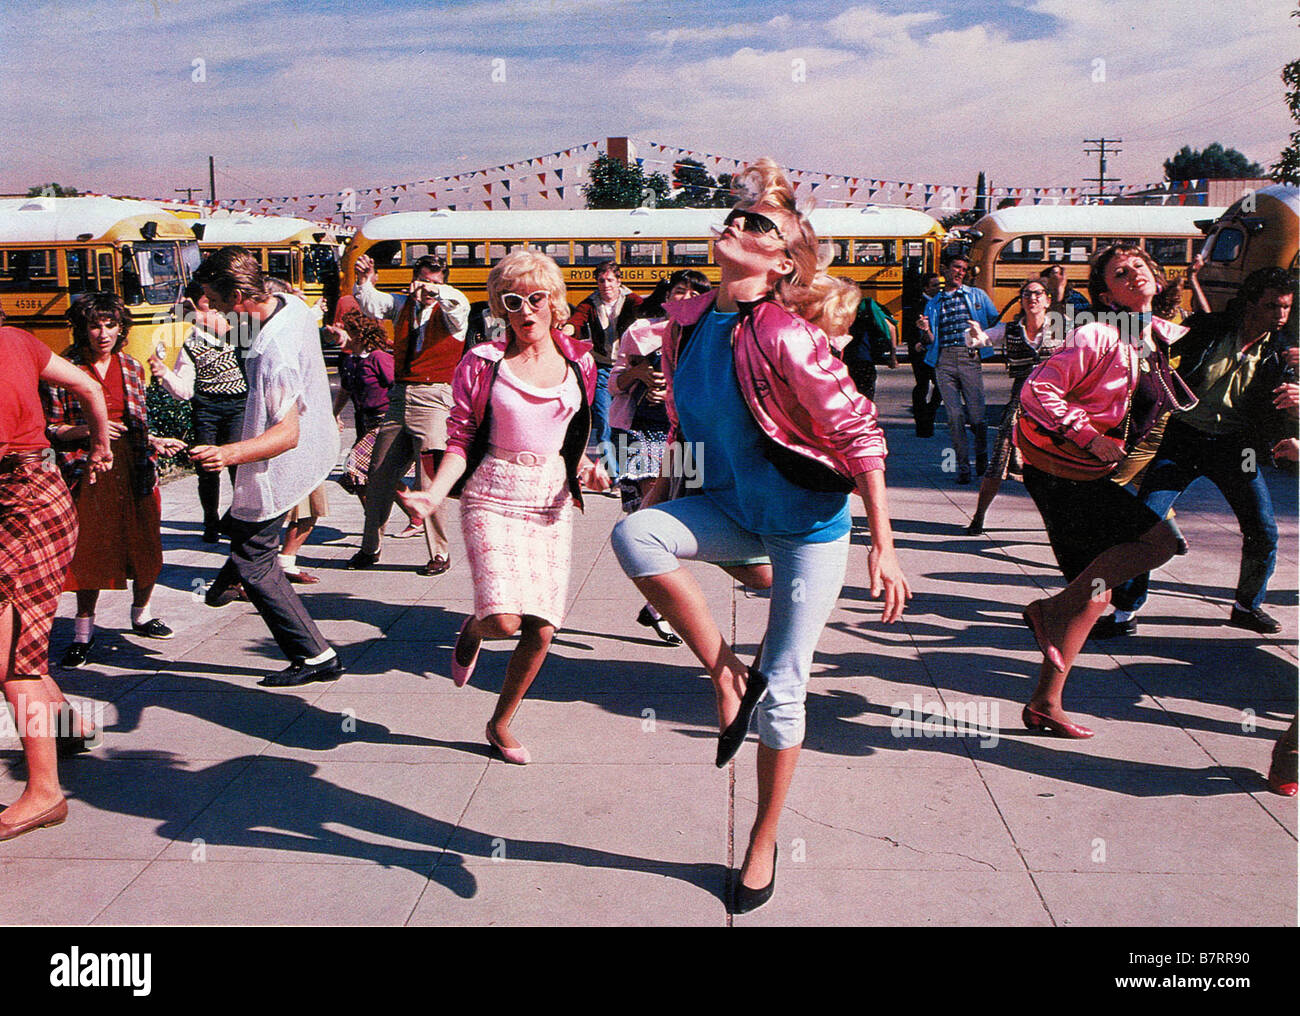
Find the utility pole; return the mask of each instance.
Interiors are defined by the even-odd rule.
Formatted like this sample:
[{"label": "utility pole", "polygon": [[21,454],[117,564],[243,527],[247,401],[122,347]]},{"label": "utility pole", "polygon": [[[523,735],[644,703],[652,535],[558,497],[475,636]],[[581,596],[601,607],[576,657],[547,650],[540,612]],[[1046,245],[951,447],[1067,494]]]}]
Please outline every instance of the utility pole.
[{"label": "utility pole", "polygon": [[186,202],[188,203],[192,202],[192,193],[201,188],[193,187],[183,187],[181,188],[174,188],[174,192],[178,193],[182,192],[186,192]]},{"label": "utility pole", "polygon": [[214,208],[216,204],[215,189],[214,157],[210,154],[209,159],[209,202]]},{"label": "utility pole", "polygon": [[[1120,154],[1122,150],[1112,146],[1122,143],[1122,139],[1111,139],[1103,137],[1095,139],[1084,139],[1084,144],[1097,146],[1093,148],[1085,148],[1084,155],[1097,154],[1099,160],[1098,167],[1098,178],[1084,178],[1086,182],[1094,182],[1098,184],[1096,196],[1099,202],[1105,197],[1106,175],[1106,156]],[[1118,182],[1117,178],[1111,177],[1112,181]],[[1112,145],[1108,152],[1107,145]]]}]

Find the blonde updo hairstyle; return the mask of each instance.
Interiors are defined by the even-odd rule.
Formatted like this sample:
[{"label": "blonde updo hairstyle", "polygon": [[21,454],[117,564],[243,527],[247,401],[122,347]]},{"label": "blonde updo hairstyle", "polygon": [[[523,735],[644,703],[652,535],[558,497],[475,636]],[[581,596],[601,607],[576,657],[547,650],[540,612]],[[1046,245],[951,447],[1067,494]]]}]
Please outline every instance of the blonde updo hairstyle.
[{"label": "blonde updo hairstyle", "polygon": [[774,290],[776,298],[792,309],[797,309],[802,297],[802,292],[812,285],[819,268],[817,237],[807,217],[798,207],[793,186],[776,162],[767,156],[747,165],[733,179],[732,190],[738,199],[735,208],[742,210],[762,206],[777,207],[787,212],[790,224],[779,223],[785,242],[785,251],[795,266],[792,271],[776,283]]},{"label": "blonde updo hairstyle", "polygon": [[561,270],[555,261],[548,256],[530,248],[523,248],[508,254],[490,270],[487,282],[489,305],[493,315],[503,321],[508,321],[509,315],[501,300],[501,295],[506,292],[521,290],[526,293],[544,290],[548,292],[553,327],[557,328],[567,321],[570,315],[566,289]]}]

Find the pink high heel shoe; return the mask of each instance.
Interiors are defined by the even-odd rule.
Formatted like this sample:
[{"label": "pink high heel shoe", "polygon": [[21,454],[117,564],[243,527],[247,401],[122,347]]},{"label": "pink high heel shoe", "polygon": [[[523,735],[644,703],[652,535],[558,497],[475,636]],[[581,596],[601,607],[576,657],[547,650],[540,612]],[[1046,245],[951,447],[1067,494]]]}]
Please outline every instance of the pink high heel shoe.
[{"label": "pink high heel shoe", "polygon": [[526,747],[510,748],[503,745],[493,734],[491,721],[489,721],[485,730],[486,738],[491,745],[497,749],[506,761],[518,765],[527,765],[530,761],[530,755]]},{"label": "pink high heel shoe", "polygon": [[1094,733],[1091,729],[1066,721],[1059,721],[1026,705],[1022,712],[1022,720],[1026,728],[1030,730],[1042,729],[1058,736],[1075,739],[1085,739],[1093,737]]},{"label": "pink high heel shoe", "polygon": [[464,623],[453,646],[451,664],[451,676],[456,687],[463,687],[469,680],[475,668],[482,645],[481,641],[469,663],[463,666],[458,662],[456,651],[461,638],[464,634],[466,629],[474,620],[473,614]]}]

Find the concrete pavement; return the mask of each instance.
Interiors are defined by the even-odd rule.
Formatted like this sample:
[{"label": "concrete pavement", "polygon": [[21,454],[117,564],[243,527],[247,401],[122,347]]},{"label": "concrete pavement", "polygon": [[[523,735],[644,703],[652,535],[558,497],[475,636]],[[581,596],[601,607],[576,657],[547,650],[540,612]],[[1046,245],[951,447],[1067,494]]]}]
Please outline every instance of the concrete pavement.
[{"label": "concrete pavement", "polygon": [[[376,570],[342,570],[359,541],[359,504],[332,484],[329,512],[299,560],[323,580],[303,592],[310,610],[349,666],[343,680],[286,691],[259,688],[259,677],[284,665],[261,620],[244,602],[213,611],[200,596],[223,556],[203,543],[194,479],[184,478],[163,487],[165,568],[153,610],[178,632],[168,643],[131,636],[126,592],[101,597],[97,652],[85,670],[54,672],[69,696],[103,705],[105,745],[60,767],[72,810],[67,824],[0,845],[0,922],[23,924],[620,924],[724,925],[728,869],[740,863],[755,805],[754,735],[727,771],[715,768],[711,686],[686,649],[667,647],[633,621],[641,602],[613,559],[606,536],[620,515],[617,500],[595,497],[576,524],[570,616],[513,728],[535,759],[524,768],[491,757],[482,737],[511,643],[488,643],[471,686],[457,690],[447,676],[450,645],[473,598],[456,524],[450,573],[422,578],[423,540],[386,541]],[[900,556],[915,594],[902,623],[884,628],[866,587],[866,529],[858,517],[846,586],[821,642],[808,695],[808,735],[782,825],[777,893],[770,905],[734,924],[1003,925],[1295,925],[1297,861],[1296,803],[1266,791],[1269,749],[1296,709],[1297,496],[1294,479],[1270,473],[1283,541],[1269,602],[1284,634],[1267,640],[1225,625],[1241,543],[1233,518],[1212,486],[1197,486],[1177,507],[1193,551],[1159,573],[1137,637],[1087,646],[1066,691],[1066,707],[1098,736],[1080,743],[1025,732],[1018,714],[1033,685],[1038,656],[1018,612],[1033,597],[1061,586],[1039,519],[1022,486],[1009,482],[989,513],[987,536],[963,535],[977,492],[940,471],[945,431],[919,441],[904,413],[911,375],[882,370],[879,397],[890,443],[889,486]],[[723,627],[746,652],[755,648],[768,604],[708,566],[693,566]],[[16,795],[24,772],[15,738],[0,738],[0,801]],[[72,636],[68,595],[52,636],[55,662]],[[1007,394],[1005,374],[988,369],[991,420]]]}]

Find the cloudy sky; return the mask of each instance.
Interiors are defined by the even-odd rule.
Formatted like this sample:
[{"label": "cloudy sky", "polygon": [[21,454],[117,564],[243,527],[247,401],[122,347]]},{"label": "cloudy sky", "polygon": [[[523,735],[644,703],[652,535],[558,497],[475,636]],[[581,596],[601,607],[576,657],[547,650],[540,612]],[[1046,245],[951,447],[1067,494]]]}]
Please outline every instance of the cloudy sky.
[{"label": "cloudy sky", "polygon": [[970,184],[980,168],[999,186],[1075,186],[1097,170],[1081,141],[1102,135],[1124,139],[1108,170],[1128,184],[1159,180],[1162,161],[1182,146],[1222,141],[1266,165],[1275,160],[1291,128],[1278,72],[1300,43],[1300,25],[1288,0],[970,0],[776,3],[727,0],[482,0],[460,3],[385,0],[344,4],[308,0],[37,0],[0,10],[0,192],[10,193],[51,180],[89,190],[160,197],[181,186],[207,187],[207,155],[216,156],[218,196],[230,198],[371,186],[437,176],[513,161],[617,134],[744,159],[769,153],[786,165],[833,174]]}]

